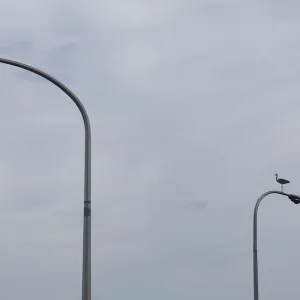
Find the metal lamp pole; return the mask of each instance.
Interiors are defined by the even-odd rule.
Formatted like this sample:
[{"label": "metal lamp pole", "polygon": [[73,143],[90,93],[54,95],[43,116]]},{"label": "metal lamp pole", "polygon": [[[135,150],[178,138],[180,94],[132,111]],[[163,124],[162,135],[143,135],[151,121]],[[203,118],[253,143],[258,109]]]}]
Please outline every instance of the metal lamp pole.
[{"label": "metal lamp pole", "polygon": [[79,110],[82,116],[84,124],[85,130],[85,156],[84,179],[84,211],[83,234],[83,256],[82,279],[82,300],[91,300],[91,131],[89,118],[87,112],[85,108],[81,102],[74,93],[58,80],[50,75],[38,69],[28,65],[15,61],[7,59],[0,58],[0,63],[14,66],[28,71],[36,74],[44,78],[52,83],[60,89],[67,95],[68,95],[75,104]]},{"label": "metal lamp pole", "polygon": [[283,192],[277,191],[268,191],[259,197],[257,201],[254,209],[253,228],[253,270],[254,290],[254,300],[259,300],[259,294],[258,273],[258,268],[257,247],[257,219],[258,209],[261,202],[265,197],[271,194],[279,194],[285,196],[287,196],[293,203],[298,204],[300,203],[300,196],[291,194],[287,194]]}]

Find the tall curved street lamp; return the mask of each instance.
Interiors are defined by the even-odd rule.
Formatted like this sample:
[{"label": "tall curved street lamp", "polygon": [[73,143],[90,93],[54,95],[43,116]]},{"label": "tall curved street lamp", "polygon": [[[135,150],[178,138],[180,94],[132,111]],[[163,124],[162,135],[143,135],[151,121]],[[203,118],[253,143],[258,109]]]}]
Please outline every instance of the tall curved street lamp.
[{"label": "tall curved street lamp", "polygon": [[82,116],[84,124],[85,130],[85,156],[84,179],[84,211],[83,234],[83,255],[82,278],[82,300],[91,300],[91,131],[89,118],[87,112],[85,108],[81,102],[74,93],[58,80],[50,75],[38,69],[20,62],[15,61],[3,58],[0,58],[0,63],[14,66],[28,71],[36,74],[44,78],[52,83],[60,89],[67,95],[68,95],[75,104],[79,110]]},{"label": "tall curved street lamp", "polygon": [[283,192],[277,191],[268,191],[259,197],[257,201],[254,209],[253,228],[253,270],[254,290],[254,300],[259,300],[259,294],[258,273],[258,268],[257,247],[257,219],[258,209],[261,202],[265,197],[271,194],[279,194],[288,197],[293,203],[298,204],[300,203],[300,196],[291,194],[287,194]]}]

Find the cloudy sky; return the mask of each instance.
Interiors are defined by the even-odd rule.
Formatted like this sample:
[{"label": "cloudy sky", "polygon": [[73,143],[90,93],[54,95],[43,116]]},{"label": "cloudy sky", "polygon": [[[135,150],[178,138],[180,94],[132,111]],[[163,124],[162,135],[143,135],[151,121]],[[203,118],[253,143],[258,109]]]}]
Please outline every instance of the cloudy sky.
[{"label": "cloudy sky", "polygon": [[[300,126],[300,4],[294,0],[88,0],[46,0],[10,1],[0,0],[0,56],[25,62],[54,75],[72,89],[85,105],[91,117],[93,145],[92,219],[93,299],[170,300],[194,299],[229,300],[252,299],[252,223],[253,207],[258,196],[267,190],[279,188],[274,177],[275,172],[291,181],[286,191],[300,194],[300,142],[299,138]],[[83,208],[83,123],[77,108],[60,90],[34,75],[3,65],[0,69],[1,108],[0,113],[1,152],[0,159],[0,295],[7,300],[26,299],[81,299],[82,224]],[[262,299],[299,299],[300,261],[300,209],[279,196],[270,196],[261,207],[259,218],[260,295]]]}]

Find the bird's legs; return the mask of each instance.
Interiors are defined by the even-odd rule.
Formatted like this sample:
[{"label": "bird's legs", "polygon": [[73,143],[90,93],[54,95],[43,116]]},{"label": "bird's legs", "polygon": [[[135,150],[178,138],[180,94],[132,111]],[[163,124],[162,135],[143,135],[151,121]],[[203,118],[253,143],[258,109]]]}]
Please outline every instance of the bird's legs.
[{"label": "bird's legs", "polygon": [[282,184],[281,186],[281,192],[285,191],[284,190],[284,188]]}]

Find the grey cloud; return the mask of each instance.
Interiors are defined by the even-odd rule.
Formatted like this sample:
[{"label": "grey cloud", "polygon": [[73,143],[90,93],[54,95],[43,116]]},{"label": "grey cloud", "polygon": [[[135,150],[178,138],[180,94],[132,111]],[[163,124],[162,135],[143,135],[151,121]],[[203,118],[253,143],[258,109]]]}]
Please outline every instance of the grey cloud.
[{"label": "grey cloud", "polygon": [[[56,1],[43,4],[32,1],[17,11],[12,2],[0,14],[5,30],[0,51],[7,56],[26,61],[56,76],[68,85],[81,98],[91,115],[93,139],[93,298],[116,299],[122,297],[140,298],[189,299],[252,299],[251,230],[253,206],[256,198],[267,189],[278,188],[273,175],[276,171],[292,180],[288,190],[297,193],[298,169],[298,64],[297,21],[283,22],[270,13],[270,6],[285,6],[285,11],[295,9],[295,4],[242,1],[128,1],[126,8],[120,1],[88,2],[84,6],[76,2],[69,7]],[[77,109],[63,94],[47,83],[8,67],[1,67],[1,125],[0,192],[3,211],[0,210],[2,243],[0,249],[3,274],[1,290],[4,296],[15,299],[28,294],[32,298],[80,298],[83,175],[83,126]],[[300,245],[297,241],[298,211],[277,197],[271,197],[260,209],[260,269],[262,296],[278,300],[284,294],[295,300],[299,292],[298,283],[289,277],[297,278],[297,257]],[[39,11],[39,18],[25,18],[21,13]],[[12,22],[8,16],[13,10],[20,20]]]}]

